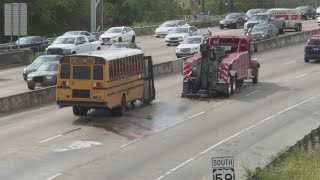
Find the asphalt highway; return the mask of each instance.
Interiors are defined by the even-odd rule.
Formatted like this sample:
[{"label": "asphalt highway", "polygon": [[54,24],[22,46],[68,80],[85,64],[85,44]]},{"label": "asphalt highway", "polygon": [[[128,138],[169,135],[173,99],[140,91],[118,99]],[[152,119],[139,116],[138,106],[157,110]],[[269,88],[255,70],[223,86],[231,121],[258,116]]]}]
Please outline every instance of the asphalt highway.
[{"label": "asphalt highway", "polygon": [[254,167],[263,165],[281,150],[293,144],[311,130],[319,126],[320,86],[318,82],[318,77],[320,73],[318,62],[304,63],[303,58],[303,43],[254,55],[261,62],[260,82],[253,86],[249,81],[242,87],[238,87],[236,94],[229,98],[218,97],[203,101],[180,98],[181,88],[181,75],[177,74],[158,78],[155,82],[157,94],[157,99],[150,106],[145,106],[138,103],[127,112],[124,116],[119,118],[111,117],[107,111],[92,111],[89,116],[80,118],[73,116],[70,108],[59,109],[55,104],[6,116],[0,117],[0,140],[1,144],[0,159],[0,179],[40,179],[76,179],[145,180],[176,179],[193,180],[197,179],[206,180],[212,179],[211,157],[234,156],[237,179],[243,176],[243,167]]},{"label": "asphalt highway", "polygon": [[[168,61],[176,59],[175,50],[176,46],[167,46],[164,42],[164,38],[157,38],[151,35],[152,36],[143,36],[137,37],[136,42],[138,46],[142,48],[146,55],[152,55],[154,63],[159,63]],[[28,92],[29,90],[26,83],[22,77],[23,67],[16,68],[3,70],[0,70],[0,89],[1,87],[0,97],[5,97],[7,96],[25,92]],[[244,29],[227,29],[221,30],[217,27],[213,27],[212,30],[214,34],[229,35],[244,35]],[[309,30],[318,28],[317,22],[314,20],[309,20],[307,21],[303,21],[303,30]],[[203,28],[205,29],[201,29],[202,33],[204,34],[208,33],[207,28]],[[287,34],[297,33],[295,32],[289,32],[293,30],[288,30]],[[102,48],[107,50],[107,47]]]}]

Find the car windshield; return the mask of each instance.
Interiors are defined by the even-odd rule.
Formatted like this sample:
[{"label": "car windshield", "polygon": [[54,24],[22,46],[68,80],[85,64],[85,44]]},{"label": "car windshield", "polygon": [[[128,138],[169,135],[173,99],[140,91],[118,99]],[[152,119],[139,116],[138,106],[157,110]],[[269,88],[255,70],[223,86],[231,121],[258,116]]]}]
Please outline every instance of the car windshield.
[{"label": "car windshield", "polygon": [[121,33],[122,32],[122,28],[111,28],[107,30],[106,33]]},{"label": "car windshield", "polygon": [[51,61],[58,61],[60,58],[60,56],[40,56],[32,63],[37,64],[41,64]]},{"label": "car windshield", "polygon": [[237,14],[230,14],[226,16],[225,19],[229,19],[227,20],[234,19],[238,19],[239,15]]},{"label": "car windshield", "polygon": [[173,33],[188,33],[188,28],[175,28],[170,32]]},{"label": "car windshield", "polygon": [[175,27],[176,26],[176,22],[168,21],[169,22],[165,22],[160,26],[163,27]]},{"label": "car windshield", "polygon": [[63,34],[64,36],[73,35],[80,35],[80,32],[78,31],[71,31],[67,32]]},{"label": "car windshield", "polygon": [[267,30],[268,26],[254,26],[252,30],[252,32],[265,32]]},{"label": "car windshield", "polygon": [[20,38],[18,43],[18,39],[16,42],[16,44],[20,43],[20,45],[27,44],[32,44],[32,38],[30,37],[23,37],[25,38]]},{"label": "car windshield", "polygon": [[268,20],[269,19],[268,15],[254,15],[256,16],[251,16],[253,17],[249,20]]},{"label": "car windshield", "polygon": [[309,39],[307,43],[307,45],[312,45],[319,46],[320,44],[320,39]]},{"label": "car windshield", "polygon": [[304,11],[308,9],[308,6],[299,6],[301,7],[297,7],[296,9]]},{"label": "car windshield", "polygon": [[42,65],[41,65],[37,71],[57,71],[58,69],[58,64],[54,63],[46,63]]},{"label": "car windshield", "polygon": [[201,44],[202,42],[202,38],[200,37],[190,37],[192,38],[188,38],[183,41],[182,44]]},{"label": "car windshield", "polygon": [[75,40],[75,38],[69,38],[61,37],[63,38],[58,38],[55,40],[54,40],[53,44],[74,44]]},{"label": "car windshield", "polygon": [[249,10],[246,14],[246,16],[251,17],[251,16],[260,12],[261,11],[256,9],[254,10]]}]

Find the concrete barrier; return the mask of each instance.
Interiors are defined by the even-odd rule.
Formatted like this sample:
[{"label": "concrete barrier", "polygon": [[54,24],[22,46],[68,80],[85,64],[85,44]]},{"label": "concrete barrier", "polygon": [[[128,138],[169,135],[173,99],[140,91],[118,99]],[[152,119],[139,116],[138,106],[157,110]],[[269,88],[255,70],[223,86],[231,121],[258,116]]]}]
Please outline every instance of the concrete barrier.
[{"label": "concrete barrier", "polygon": [[54,87],[48,87],[42,89],[23,93],[6,97],[0,98],[0,113],[4,113],[16,111],[25,109],[27,108],[45,104],[52,103],[56,100],[56,88]]},{"label": "concrete barrier", "polygon": [[319,33],[320,33],[320,29],[315,29],[317,30],[312,30],[300,32],[298,33],[290,34],[283,36],[279,36],[279,37],[261,41],[257,42],[253,42],[256,52],[260,52],[286,46],[302,42],[306,42],[308,38],[312,37],[314,34]]},{"label": "concrete barrier", "polygon": [[32,57],[33,53],[33,51],[29,49],[24,49],[20,50],[4,51],[3,50],[0,54],[0,66],[6,66],[16,64],[27,64],[31,63],[29,61],[30,57]]},{"label": "concrete barrier", "polygon": [[183,60],[184,59],[181,58],[177,59],[170,61],[157,64],[156,63],[153,67],[154,71],[154,75],[155,77],[161,75],[165,74],[174,73],[182,72],[183,68]]}]

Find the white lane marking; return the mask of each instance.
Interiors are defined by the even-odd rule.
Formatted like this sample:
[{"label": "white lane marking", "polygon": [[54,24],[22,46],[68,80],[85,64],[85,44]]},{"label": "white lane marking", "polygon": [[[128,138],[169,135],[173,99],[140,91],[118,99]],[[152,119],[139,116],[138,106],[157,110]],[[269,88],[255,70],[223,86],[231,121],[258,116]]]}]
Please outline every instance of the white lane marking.
[{"label": "white lane marking", "polygon": [[62,136],[63,135],[58,135],[53,137],[40,141],[39,142],[39,143],[43,143],[57,138]]},{"label": "white lane marking", "polygon": [[296,104],[271,116],[268,117],[259,122],[248,127],[221,141],[217,143],[206,149],[200,153],[191,158],[175,167],[168,171],[163,175],[156,178],[156,180],[160,180],[180,169],[188,164],[193,161],[197,159],[215,148],[228,141],[260,125],[288,111],[299,106],[308,102],[320,96],[320,94],[319,94],[315,96]]},{"label": "white lane marking", "polygon": [[302,78],[300,77],[308,76],[308,74],[302,74],[304,75],[297,76],[295,79]]},{"label": "white lane marking", "polygon": [[141,138],[139,138],[137,139],[132,141],[126,144],[121,145],[120,148],[123,148],[131,144],[141,140]]},{"label": "white lane marking", "polygon": [[52,176],[46,179],[47,180],[52,180],[62,175],[62,173],[58,173],[58,174]]},{"label": "white lane marking", "polygon": [[194,115],[188,118],[188,119],[192,119],[200,115],[205,113],[206,112],[201,112],[199,113]]},{"label": "white lane marking", "polygon": [[261,91],[262,90],[258,90],[256,91],[255,91],[246,95],[247,97],[257,93]]},{"label": "white lane marking", "polygon": [[284,63],[286,65],[288,65],[296,62],[296,60],[295,60],[293,61],[292,61]]}]

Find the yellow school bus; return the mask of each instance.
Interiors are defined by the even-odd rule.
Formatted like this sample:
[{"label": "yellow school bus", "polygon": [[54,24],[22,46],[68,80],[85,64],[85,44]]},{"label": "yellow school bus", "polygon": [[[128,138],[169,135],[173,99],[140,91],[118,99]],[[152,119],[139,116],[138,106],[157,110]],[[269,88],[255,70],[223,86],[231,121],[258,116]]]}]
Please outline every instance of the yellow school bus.
[{"label": "yellow school bus", "polygon": [[149,56],[144,56],[143,51],[136,49],[113,49],[115,50],[97,51],[88,53],[65,56],[60,59],[58,71],[56,97],[57,105],[61,107],[67,107],[72,106],[74,115],[79,116],[86,116],[89,110],[94,109],[111,109],[111,114],[120,116],[125,112],[127,103],[133,103],[138,100],[142,101],[144,103],[149,103],[155,99],[155,92],[153,76],[153,69],[152,58]]}]

